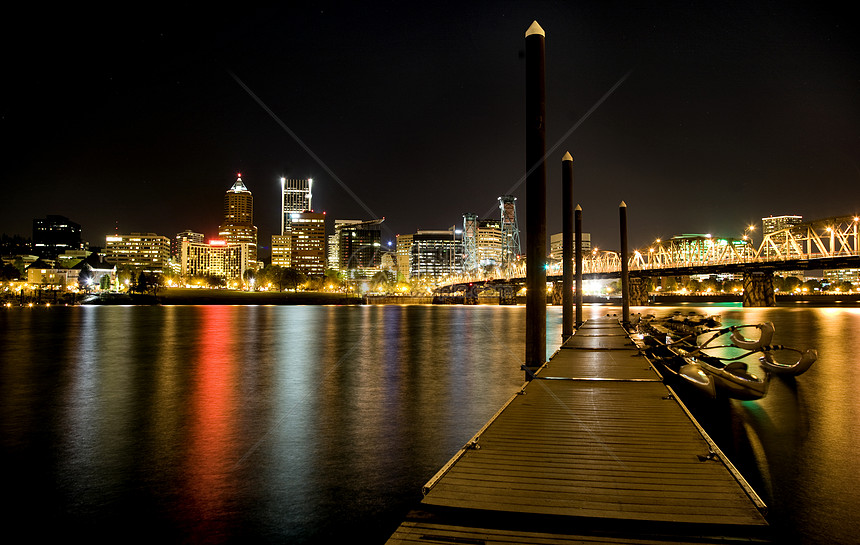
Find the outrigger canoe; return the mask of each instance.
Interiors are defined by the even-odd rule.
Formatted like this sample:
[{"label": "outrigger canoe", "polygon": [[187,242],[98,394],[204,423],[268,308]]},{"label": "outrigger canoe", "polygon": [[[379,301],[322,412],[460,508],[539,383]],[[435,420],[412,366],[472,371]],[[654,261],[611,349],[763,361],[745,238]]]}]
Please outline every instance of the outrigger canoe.
[{"label": "outrigger canoe", "polygon": [[[718,328],[707,327],[719,322],[713,317],[700,319],[686,318],[684,327],[676,327],[681,322],[676,315],[671,321],[651,319],[640,320],[639,329],[643,336],[646,356],[661,368],[664,373],[676,380],[689,385],[712,398],[723,396],[743,400],[759,400],[767,394],[771,374],[797,376],[808,370],[817,359],[818,355],[815,349],[799,350],[780,345],[771,344],[775,328],[771,322]],[[741,360],[760,351],[759,363],[763,372],[762,377],[750,371],[747,363]],[[740,349],[742,353],[734,357],[717,356],[706,351],[728,348]],[[778,362],[774,355],[789,352],[799,355],[794,363]],[[744,337],[743,332],[751,329],[760,330],[757,340]],[[728,344],[716,344],[717,340],[728,336]],[[698,343],[698,337],[708,335],[704,342]]]}]

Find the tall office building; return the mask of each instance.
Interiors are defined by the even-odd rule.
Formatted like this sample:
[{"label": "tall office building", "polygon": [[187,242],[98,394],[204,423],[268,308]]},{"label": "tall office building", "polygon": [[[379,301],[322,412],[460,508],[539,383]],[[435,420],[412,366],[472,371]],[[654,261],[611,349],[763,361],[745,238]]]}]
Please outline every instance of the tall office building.
[{"label": "tall office building", "polygon": [[[765,246],[763,250],[763,258],[774,257],[780,254],[785,257],[791,256],[793,254],[798,254],[797,250],[787,243],[789,239],[788,234],[778,232],[793,227],[802,223],[802,216],[798,215],[785,215],[781,216],[770,216],[762,219],[762,236],[771,235],[771,240],[776,244],[779,249],[778,251],[770,245]],[[782,271],[777,274],[784,276],[796,276],[803,279],[804,273],[800,271]]]},{"label": "tall office building", "polygon": [[802,216],[798,215],[785,215],[781,216],[770,216],[762,219],[762,231],[764,235],[772,233],[795,226],[802,223]]},{"label": "tall office building", "polygon": [[59,255],[69,250],[80,250],[85,248],[81,238],[81,226],[65,217],[58,215],[48,215],[45,219],[38,218],[33,220],[33,250],[35,254],[43,258],[54,259]]},{"label": "tall office building", "polygon": [[187,228],[187,230],[177,233],[171,241],[171,257],[178,262],[181,257],[181,245],[182,241],[187,241],[195,243],[204,243],[204,234],[195,232]]},{"label": "tall office building", "polygon": [[501,265],[505,243],[500,220],[489,219],[485,220],[479,220],[478,224],[476,241],[477,251],[477,258],[479,266],[484,267],[500,266]]},{"label": "tall office building", "polygon": [[285,235],[291,221],[291,214],[307,211],[312,211],[312,193],[313,179],[287,179],[282,176],[281,181],[282,192],[281,199],[281,235]]},{"label": "tall office building", "polygon": [[414,235],[397,235],[397,242],[398,272],[408,279],[418,278],[436,279],[461,273],[463,268],[462,239],[458,235],[459,230],[451,229],[447,230],[419,230]]},{"label": "tall office building", "polygon": [[286,235],[272,235],[271,252],[271,265],[287,268],[291,266],[292,241],[291,230],[288,230]]},{"label": "tall office building", "polygon": [[[550,258],[561,261],[563,257],[563,233],[558,233],[550,235]],[[582,232],[582,242],[581,240],[583,254],[587,254],[591,252],[591,244],[590,233]],[[572,237],[572,244],[575,245],[575,233],[571,235]]]},{"label": "tall office building", "polygon": [[502,221],[491,219],[479,220],[476,214],[464,214],[464,222],[462,243],[463,251],[463,270],[472,271],[482,268],[501,266],[506,245],[506,241],[502,229]]},{"label": "tall office building", "polygon": [[273,265],[292,267],[309,276],[321,276],[325,273],[326,259],[325,213],[314,213],[312,207],[312,179],[288,179],[281,177],[281,235],[273,235],[272,242]]},{"label": "tall office building", "polygon": [[325,272],[326,257],[325,244],[326,240],[325,233],[325,212],[319,213],[307,211],[303,212],[294,212],[290,214],[289,232],[291,237],[290,260],[290,266],[309,276],[323,276]]},{"label": "tall office building", "polygon": [[[336,271],[340,271],[339,258],[338,237],[336,233],[327,235],[327,263],[326,268]],[[343,220],[335,220],[335,229],[337,232],[337,222]]]},{"label": "tall office building", "polygon": [[239,174],[235,183],[226,193],[224,199],[224,217],[223,222],[219,229],[219,238],[230,244],[248,243],[249,266],[255,269],[257,265],[257,243],[258,233],[257,227],[253,225],[253,194],[248,190]]},{"label": "tall office building", "polygon": [[396,237],[396,245],[395,249],[396,261],[396,267],[398,280],[408,280],[411,276],[411,254],[414,236],[413,234],[403,235],[398,234]]},{"label": "tall office building", "polygon": [[373,220],[335,220],[335,227],[336,242],[338,247],[338,265],[337,270],[347,274],[352,278],[362,278],[371,277],[381,270],[382,253],[381,242],[381,232],[380,227],[385,218]]}]

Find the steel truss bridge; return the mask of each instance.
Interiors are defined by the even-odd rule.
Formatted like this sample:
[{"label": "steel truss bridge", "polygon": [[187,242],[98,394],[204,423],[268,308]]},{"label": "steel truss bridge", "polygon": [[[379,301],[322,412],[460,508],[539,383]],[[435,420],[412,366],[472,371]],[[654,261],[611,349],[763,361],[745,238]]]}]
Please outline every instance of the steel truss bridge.
[{"label": "steel truss bridge", "polygon": [[[628,258],[628,270],[631,277],[680,276],[702,274],[739,273],[758,271],[785,271],[850,268],[860,268],[860,240],[858,236],[859,216],[842,216],[807,222],[767,234],[756,248],[749,239],[718,238],[707,235],[682,235],[663,241],[659,240],[646,249],[634,251]],[[451,278],[436,290],[449,293],[463,290],[470,285],[517,284],[524,282],[526,274],[524,261],[518,261],[508,268],[489,271],[474,271]],[[619,278],[621,271],[621,257],[618,252],[596,250],[583,258],[583,277],[589,279]],[[547,268],[547,281],[560,281],[562,276],[562,262],[549,264]]]}]

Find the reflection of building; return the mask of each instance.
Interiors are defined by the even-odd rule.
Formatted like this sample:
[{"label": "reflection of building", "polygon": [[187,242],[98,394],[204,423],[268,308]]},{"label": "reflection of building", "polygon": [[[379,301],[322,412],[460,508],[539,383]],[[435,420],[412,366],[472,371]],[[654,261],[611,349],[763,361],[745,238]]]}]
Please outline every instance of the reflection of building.
[{"label": "reflection of building", "polygon": [[337,246],[337,269],[353,278],[362,278],[371,277],[381,270],[382,249],[380,227],[385,218],[374,220],[335,220],[335,234]]},{"label": "reflection of building", "polygon": [[294,212],[290,214],[291,256],[290,254],[291,267],[296,269],[308,276],[324,276],[326,259],[325,244],[325,213],[306,212]]},{"label": "reflection of building", "polygon": [[54,259],[59,254],[69,250],[79,250],[84,248],[81,238],[81,226],[65,217],[57,215],[48,215],[45,219],[33,219],[33,252],[40,257]]},{"label": "reflection of building", "polygon": [[250,244],[245,242],[239,243],[229,243],[223,240],[211,240],[207,243],[184,240],[181,244],[180,256],[181,276],[187,278],[193,276],[214,276],[231,280],[241,280],[243,274],[246,269],[251,268],[250,253]]},{"label": "reflection of building", "polygon": [[397,235],[397,249],[398,273],[409,279],[436,279],[462,272],[462,241],[453,228],[449,230],[420,230],[413,235]]},{"label": "reflection of building", "polygon": [[[563,257],[563,233],[558,233],[550,235],[550,258],[561,261]],[[582,232],[582,250],[583,254],[591,253],[591,244],[590,233],[586,233]],[[571,234],[571,242],[572,246],[575,245],[575,234]]]},{"label": "reflection of building", "polygon": [[122,235],[106,235],[105,256],[107,261],[118,266],[128,266],[140,271],[162,273],[167,270],[170,253],[170,240],[165,236],[152,233],[133,233]]},{"label": "reflection of building", "polygon": [[257,262],[257,227],[253,225],[253,196],[244,184],[240,173],[235,183],[226,193],[224,199],[224,217],[223,222],[219,229],[219,237],[228,243],[233,244],[247,243],[249,250],[249,263],[252,268],[256,268]]}]

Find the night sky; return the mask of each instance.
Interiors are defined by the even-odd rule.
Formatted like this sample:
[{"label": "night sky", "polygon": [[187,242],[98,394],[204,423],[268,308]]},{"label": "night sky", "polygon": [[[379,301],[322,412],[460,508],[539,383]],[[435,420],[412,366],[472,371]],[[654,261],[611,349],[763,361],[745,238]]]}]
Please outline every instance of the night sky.
[{"label": "night sky", "polygon": [[148,231],[170,236],[186,228],[214,236],[222,217],[223,196],[239,172],[255,198],[255,220],[263,247],[278,229],[279,176],[315,179],[314,208],[332,220],[385,217],[384,241],[398,234],[461,225],[464,212],[498,217],[496,197],[511,192],[517,196],[521,230],[525,227],[524,91],[524,33],[534,19],[546,30],[547,143],[557,147],[548,160],[548,235],[561,230],[561,158],[567,150],[574,156],[574,200],[584,208],[584,227],[599,248],[618,249],[618,204],[628,204],[631,248],[684,232],[739,237],[746,225],[768,215],[797,214],[814,219],[860,212],[860,67],[855,20],[844,7],[818,2],[790,8],[780,2],[661,3],[659,8],[640,2],[347,3],[304,3],[300,6],[253,11],[235,8],[180,12],[168,8],[148,11],[6,11],[2,39],[4,69],[0,108],[3,160],[0,232],[30,236],[33,218],[58,213],[80,223],[90,245],[103,246],[106,233]]}]

